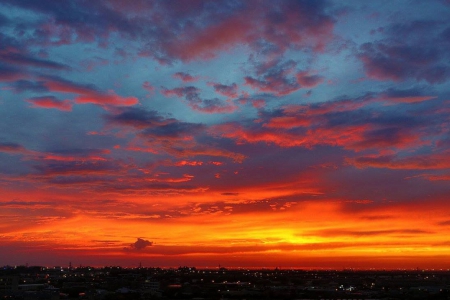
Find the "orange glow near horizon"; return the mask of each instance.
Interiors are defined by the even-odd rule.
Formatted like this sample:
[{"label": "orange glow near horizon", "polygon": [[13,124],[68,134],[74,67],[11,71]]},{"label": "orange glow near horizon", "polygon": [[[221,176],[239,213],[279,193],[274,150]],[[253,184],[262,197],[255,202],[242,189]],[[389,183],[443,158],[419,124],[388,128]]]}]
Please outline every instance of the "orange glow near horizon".
[{"label": "orange glow near horizon", "polygon": [[[231,200],[225,207],[219,207],[213,202],[198,200],[217,197],[207,192],[196,193],[197,205],[182,201],[183,197],[175,196],[177,206],[171,208],[177,217],[161,216],[156,210],[171,211],[167,200],[147,209],[155,209],[155,214],[142,215],[141,209],[148,202],[145,197],[128,199],[124,197],[119,204],[94,205],[89,209],[73,208],[82,203],[73,198],[73,207],[59,207],[54,203],[48,204],[36,202],[33,209],[27,209],[28,216],[15,218],[8,213],[21,207],[20,201],[10,202],[2,217],[8,217],[10,222],[1,224],[4,246],[11,251],[30,255],[30,262],[39,263],[31,258],[35,252],[45,257],[47,249],[51,249],[51,253],[60,255],[94,265],[113,264],[117,261],[131,266],[138,260],[153,266],[176,266],[172,261],[178,262],[185,261],[200,266],[226,265],[232,267],[246,266],[316,268],[367,267],[392,268],[438,266],[437,261],[441,262],[440,268],[448,268],[450,244],[445,240],[449,233],[448,227],[440,225],[448,221],[446,211],[442,209],[442,203],[429,203],[428,208],[396,205],[377,206],[370,202],[359,201],[358,209],[349,208],[349,201],[336,199],[324,200],[308,200],[277,205],[269,202],[252,200],[261,197],[250,192],[242,195],[249,201]],[[136,237],[146,237],[154,244],[138,250],[133,244]],[[42,212],[51,209],[65,210],[68,215],[59,217],[45,217]],[[245,210],[245,206],[259,206],[257,213],[254,209]],[[280,197],[286,196],[286,192],[281,191]],[[270,197],[276,197],[275,191]]]}]

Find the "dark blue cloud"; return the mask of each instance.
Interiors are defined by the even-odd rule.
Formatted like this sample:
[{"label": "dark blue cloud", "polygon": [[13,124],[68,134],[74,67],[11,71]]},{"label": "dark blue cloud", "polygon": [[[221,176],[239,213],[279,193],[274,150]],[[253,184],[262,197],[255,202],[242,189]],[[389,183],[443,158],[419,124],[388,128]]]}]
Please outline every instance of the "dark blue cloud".
[{"label": "dark blue cloud", "polygon": [[364,65],[366,73],[372,78],[383,80],[404,81],[404,80],[413,79],[417,81],[425,81],[431,84],[444,83],[450,76],[450,56],[446,50],[450,46],[450,42],[446,36],[446,29],[442,22],[423,20],[415,20],[405,23],[398,23],[390,25],[385,31],[385,38],[380,40],[366,43],[361,45],[359,55]]},{"label": "dark blue cloud", "polygon": [[202,124],[189,123],[185,122],[180,122],[176,121],[178,122],[173,122],[159,126],[154,126],[149,128],[145,130],[140,134],[147,136],[158,138],[158,137],[163,138],[181,138],[187,135],[189,136],[197,134],[200,131],[205,128]]},{"label": "dark blue cloud", "polygon": [[[120,109],[117,114],[113,115],[105,115],[105,119],[109,122],[124,125],[132,126],[138,128],[143,128],[164,125],[167,121],[155,111],[149,111],[142,108],[126,108],[124,109]],[[175,121],[174,119],[170,119],[169,121]]]},{"label": "dark blue cloud", "polygon": [[23,80],[18,80],[9,85],[13,88],[15,92],[20,93],[28,91],[39,93],[44,93],[49,91],[47,87],[44,85],[44,81],[33,81],[22,79]]}]

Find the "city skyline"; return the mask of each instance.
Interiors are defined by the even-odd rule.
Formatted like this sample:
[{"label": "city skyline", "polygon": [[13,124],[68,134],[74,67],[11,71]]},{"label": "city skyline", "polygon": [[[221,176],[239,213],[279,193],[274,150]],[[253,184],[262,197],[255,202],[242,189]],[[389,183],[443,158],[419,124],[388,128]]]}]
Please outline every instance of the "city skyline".
[{"label": "city skyline", "polygon": [[408,268],[450,269],[450,52],[450,2],[443,0],[355,1],[201,1],[62,1],[4,0],[0,6],[0,265],[81,265],[102,266],[109,265],[159,267],[195,266],[200,267],[336,268],[385,269]]}]

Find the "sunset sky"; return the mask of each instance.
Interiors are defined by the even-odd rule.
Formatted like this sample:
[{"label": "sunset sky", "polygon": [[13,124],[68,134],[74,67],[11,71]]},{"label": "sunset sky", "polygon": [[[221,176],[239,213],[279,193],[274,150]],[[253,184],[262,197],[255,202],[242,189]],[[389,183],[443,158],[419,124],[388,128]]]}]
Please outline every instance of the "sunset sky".
[{"label": "sunset sky", "polygon": [[450,0],[349,1],[193,0],[175,1],[113,0],[105,1],[2,0],[0,6],[0,265],[86,265],[159,266],[236,267],[363,268],[450,268]]}]

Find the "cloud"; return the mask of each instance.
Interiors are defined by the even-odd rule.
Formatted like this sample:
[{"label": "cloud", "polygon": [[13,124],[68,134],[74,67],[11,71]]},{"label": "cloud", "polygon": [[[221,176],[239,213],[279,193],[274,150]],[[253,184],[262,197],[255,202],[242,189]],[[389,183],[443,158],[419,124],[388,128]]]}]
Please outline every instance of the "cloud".
[{"label": "cloud", "polygon": [[[438,101],[434,102],[425,112],[423,107],[418,106],[403,110],[381,109],[387,100],[385,94],[368,93],[368,94],[350,99],[339,100],[301,105],[290,105],[270,111],[261,111],[256,123],[248,120],[224,123],[212,126],[209,130],[215,135],[234,140],[238,143],[262,143],[273,144],[283,147],[302,147],[309,148],[326,145],[343,148],[355,151],[362,151],[371,149],[376,151],[417,149],[417,148],[432,145],[427,134],[435,134],[440,131],[440,122],[445,122],[445,111],[438,111]],[[410,106],[411,101],[398,101],[396,105]],[[422,99],[415,99],[416,103],[426,101]],[[396,94],[391,90],[390,95]],[[398,91],[399,95],[404,91]]]},{"label": "cloud", "polygon": [[9,66],[0,64],[0,81],[8,82],[13,81],[19,80],[24,78],[28,76],[25,73],[14,67]]},{"label": "cloud", "polygon": [[97,37],[105,37],[109,36],[110,32],[118,30],[124,34],[131,34],[133,29],[137,29],[125,16],[111,9],[102,3],[85,3],[75,8],[68,3],[60,3],[56,5],[50,1],[43,1],[38,5],[33,1],[24,1],[20,3],[16,3],[13,1],[5,1],[4,4],[23,8],[47,16],[36,28],[34,34],[38,38],[40,43],[44,45],[60,45],[72,43],[76,41],[81,41],[90,42],[95,41]]},{"label": "cloud", "polygon": [[46,162],[42,161],[40,165],[35,165],[34,168],[42,174],[48,176],[63,175],[61,176],[72,175],[79,175],[86,176],[94,174],[112,174],[119,171],[119,166],[105,161],[83,161],[81,164],[79,160],[69,160],[67,161],[61,160],[60,160]]},{"label": "cloud", "polygon": [[105,161],[108,159],[104,158],[112,152],[108,149],[103,149],[81,148],[82,149],[76,148],[67,148],[60,150],[51,150],[47,152],[38,154],[37,156],[42,159],[46,160],[63,161],[83,161],[83,162],[91,160],[92,161]]},{"label": "cloud", "polygon": [[[392,24],[384,30],[385,34],[385,38],[377,41],[366,43],[360,46],[359,57],[363,64],[367,76],[373,79],[382,80],[389,80],[398,82],[410,79],[418,81],[425,81],[431,84],[441,83],[450,78],[450,65],[448,62],[450,57],[444,49],[450,46],[450,41],[446,36],[446,28],[442,26],[442,23],[434,21],[418,21],[417,20],[404,23],[396,23]],[[403,36],[402,41],[400,44],[397,36]],[[440,45],[440,47],[435,47],[435,45]]]},{"label": "cloud", "polygon": [[149,111],[139,108],[125,108],[117,110],[116,114],[104,116],[109,123],[120,125],[128,125],[140,130],[140,135],[148,137],[153,137],[158,139],[165,138],[170,139],[179,138],[184,139],[195,134],[195,133],[204,128],[204,125],[195,123],[182,122],[172,118],[164,118],[154,111]]},{"label": "cloud", "polygon": [[185,35],[178,35],[182,38],[176,43],[169,42],[166,52],[171,56],[178,57],[185,61],[198,58],[209,59],[216,56],[218,52],[230,50],[233,46],[243,44],[264,51],[269,51],[281,53],[290,48],[312,48],[320,51],[332,36],[332,20],[324,12],[325,6],[324,2],[318,1],[313,4],[309,2],[268,2],[258,5],[254,5],[250,2],[237,2],[235,7],[229,7],[228,12],[211,25],[201,28],[195,28],[194,32],[189,32]]},{"label": "cloud", "polygon": [[[32,244],[22,252],[39,258],[46,241],[63,257],[76,256],[94,244],[95,252],[81,254],[83,259],[117,259],[128,265],[129,255],[117,258],[117,248],[145,252],[166,266],[187,258],[206,264],[218,254],[233,261],[277,263],[277,258],[288,265],[300,257],[337,254],[338,265],[354,256],[384,256],[417,253],[430,256],[446,252],[446,248],[431,249],[433,241],[444,238],[448,219],[450,120],[448,81],[450,28],[440,1],[422,7],[394,4],[380,6],[372,3],[350,6],[337,1],[265,0],[120,1],[110,0],[71,2],[4,0],[0,5],[0,82],[3,93],[0,97],[0,195],[2,239],[7,243]],[[152,239],[168,242],[166,246],[152,247],[151,229],[164,226],[166,231]],[[205,227],[186,247],[185,232]],[[112,241],[111,236],[130,237],[136,242]],[[436,217],[433,221],[416,222],[422,214]],[[74,230],[74,224],[90,224],[87,230]],[[367,16],[363,26],[353,26],[361,23],[361,16]],[[433,15],[433,21],[416,21]],[[118,219],[127,226],[117,227]],[[401,12],[402,18],[391,18]]]},{"label": "cloud", "polygon": [[146,240],[145,240],[141,238],[137,238],[137,241],[132,244],[128,247],[125,247],[124,250],[129,251],[140,251],[144,249],[149,246],[153,246],[153,242]]},{"label": "cloud", "polygon": [[398,169],[415,170],[431,170],[446,169],[450,168],[450,153],[448,152],[417,155],[410,155],[406,157],[400,157],[396,155],[379,155],[361,156],[353,158],[348,158],[347,162],[359,168],[373,167],[380,168]]},{"label": "cloud", "polygon": [[132,106],[138,104],[139,100],[135,97],[131,96],[132,97],[123,97],[118,95],[113,91],[111,90],[105,93],[91,93],[78,96],[74,99],[76,103],[89,103],[96,104],[102,106],[106,105],[121,106]]},{"label": "cloud", "polygon": [[48,88],[44,85],[44,81],[35,81],[25,80],[21,79],[23,80],[19,80],[12,82],[11,86],[16,93],[21,93],[26,91],[30,91],[38,93],[49,92]]},{"label": "cloud", "polygon": [[277,96],[282,96],[290,94],[300,89],[301,87],[300,85],[293,75],[295,71],[296,63],[292,60],[281,63],[277,62],[273,65],[263,65],[257,66],[257,72],[260,78],[254,78],[250,76],[245,76],[245,84],[261,92],[271,93]]},{"label": "cloud", "polygon": [[238,108],[235,104],[228,100],[227,101],[223,101],[217,98],[209,99],[202,99],[200,96],[200,90],[193,86],[187,86],[185,87],[180,87],[172,89],[167,89],[163,87],[161,91],[162,94],[167,97],[183,97],[188,104],[193,110],[204,113],[230,113],[234,112]]},{"label": "cloud", "polygon": [[135,97],[124,97],[117,95],[114,91],[110,90],[106,93],[104,92],[98,91],[96,87],[92,85],[83,85],[59,78],[51,77],[46,77],[43,79],[47,79],[44,84],[50,92],[69,93],[76,94],[74,101],[79,104],[83,104],[88,103],[96,104],[102,106],[131,106],[136,105],[140,101]]},{"label": "cloud", "polygon": [[311,71],[297,70],[297,63],[293,60],[288,60],[284,61],[280,59],[273,59],[257,63],[253,62],[257,77],[247,76],[245,78],[245,84],[261,92],[270,93],[279,96],[283,96],[288,95],[302,88],[313,88],[320,84],[324,81],[324,77],[311,73]]},{"label": "cloud", "polygon": [[117,110],[116,114],[109,114],[104,116],[108,122],[120,125],[126,125],[131,126],[137,128],[147,128],[157,126],[162,126],[172,122],[176,122],[176,119],[166,119],[161,116],[155,111],[150,111],[140,108],[130,107]]},{"label": "cloud", "polygon": [[[170,64],[177,60],[188,61],[202,59],[210,59],[224,52],[240,46],[246,46],[259,53],[280,55],[289,49],[311,49],[321,52],[332,37],[333,19],[325,13],[327,6],[325,1],[305,2],[272,2],[256,3],[244,1],[208,3],[199,0],[193,7],[197,7],[197,14],[193,14],[193,8],[186,8],[182,10],[170,3],[158,6],[164,11],[166,18],[158,23],[154,32],[162,43],[156,45],[150,41],[142,50],[141,55],[152,56],[162,64]],[[177,19],[177,24],[190,24],[190,26],[173,26],[172,18]],[[200,10],[202,14],[198,14]]]},{"label": "cloud", "polygon": [[58,204],[56,202],[30,201],[23,201],[11,200],[13,201],[1,202],[0,201],[0,206],[6,208],[51,208]]},{"label": "cloud", "polygon": [[173,77],[179,79],[184,82],[187,83],[191,82],[195,82],[195,81],[199,80],[199,76],[193,76],[187,73],[182,72],[178,72],[174,74]]},{"label": "cloud", "polygon": [[320,84],[324,81],[324,77],[317,75],[313,75],[305,71],[303,71],[296,74],[297,80],[299,84],[300,84],[302,88],[313,88]]},{"label": "cloud", "polygon": [[450,220],[445,220],[447,221],[442,221],[438,223],[438,225],[443,226],[450,226]]},{"label": "cloud", "polygon": [[179,97],[185,96],[188,100],[193,101],[199,98],[199,96],[200,90],[197,88],[193,86],[187,86],[185,87],[180,87],[172,89],[167,89],[163,87],[161,91],[162,94],[167,97],[172,97],[176,96]]},{"label": "cloud", "polygon": [[46,68],[56,70],[70,70],[71,68],[67,65],[48,60],[39,59],[31,56],[26,55],[19,53],[5,53],[0,55],[0,59],[5,63],[13,65],[17,65],[29,67],[42,68]]},{"label": "cloud", "polygon": [[153,126],[148,128],[141,132],[141,135],[148,137],[152,137],[158,139],[158,138],[173,139],[184,139],[195,134],[204,128],[204,125],[200,124],[184,122],[176,121],[172,122],[168,122],[167,124],[162,124],[159,126]]},{"label": "cloud", "polygon": [[34,97],[27,99],[27,102],[31,103],[33,105],[30,107],[38,108],[57,109],[63,111],[71,111],[72,109],[73,103],[69,100],[60,100],[53,96],[43,96],[39,97]]},{"label": "cloud", "polygon": [[227,85],[216,83],[210,83],[213,87],[215,91],[221,95],[225,96],[229,98],[237,98],[238,96],[238,88],[236,84],[234,83],[231,85]]},{"label": "cloud", "polygon": [[[327,11],[328,6],[326,1],[294,1],[272,2],[236,1],[232,2],[220,1],[213,3],[198,1],[189,5],[180,5],[165,1],[149,4],[140,3],[135,5],[106,1],[79,4],[76,8],[66,3],[55,4],[44,0],[40,5],[28,0],[18,2],[7,0],[4,5],[24,9],[45,16],[35,24],[32,34],[34,42],[43,46],[72,44],[78,42],[96,43],[106,45],[114,32],[129,40],[142,40],[148,42],[140,51],[141,55],[151,56],[162,63],[172,63],[177,60],[187,61],[201,59],[209,59],[216,56],[220,53],[242,45],[263,53],[271,52],[280,55],[289,49],[310,49],[321,52],[332,38],[334,21]],[[47,67],[61,67],[57,63],[33,61]]]},{"label": "cloud", "polygon": [[400,89],[390,88],[385,92],[381,94],[381,99],[395,104],[398,103],[418,103],[430,100],[436,99],[438,97],[436,96],[424,95],[423,91],[427,89],[424,87],[416,87],[409,89],[403,89],[405,90]]},{"label": "cloud", "polygon": [[18,153],[24,153],[28,151],[22,146],[22,145],[14,143],[0,143],[0,150],[1,152]]},{"label": "cloud", "polygon": [[175,166],[202,166],[203,164],[203,162],[201,161],[191,161],[181,160],[183,161],[179,161],[175,163]]},{"label": "cloud", "polygon": [[130,150],[139,151],[148,151],[154,153],[164,152],[179,158],[186,159],[190,157],[204,155],[208,156],[227,157],[232,159],[240,163],[245,157],[244,155],[231,151],[214,147],[209,144],[205,144],[198,141],[200,137],[204,137],[207,127],[205,124],[197,123],[183,122],[173,118],[164,118],[154,111],[149,111],[139,108],[130,108],[117,108],[113,114],[106,115],[105,118],[109,124],[118,126],[125,125],[129,126],[137,130],[136,134],[137,140],[135,140],[136,144],[128,146]]}]

